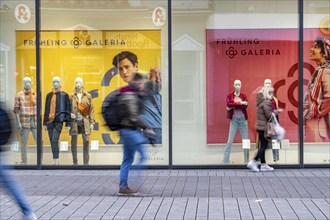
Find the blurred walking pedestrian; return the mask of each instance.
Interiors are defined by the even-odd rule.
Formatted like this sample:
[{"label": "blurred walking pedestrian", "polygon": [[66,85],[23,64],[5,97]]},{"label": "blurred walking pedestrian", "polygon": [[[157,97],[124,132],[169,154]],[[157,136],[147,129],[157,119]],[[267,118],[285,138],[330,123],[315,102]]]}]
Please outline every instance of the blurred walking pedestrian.
[{"label": "blurred walking pedestrian", "polygon": [[142,97],[145,95],[144,86],[144,79],[142,75],[138,73],[135,73],[130,84],[124,87],[119,90],[119,102],[118,102],[121,121],[120,135],[123,142],[123,159],[120,170],[120,182],[118,195],[131,196],[139,195],[138,193],[128,187],[128,181],[129,171],[134,161],[134,156],[136,151],[138,151],[140,155],[138,166],[142,167],[141,166],[143,162],[146,158],[144,150],[143,145],[146,141],[146,136],[153,136],[155,135],[154,131],[150,128],[148,128],[143,120],[141,120],[141,113],[143,110],[143,103],[145,99]]},{"label": "blurred walking pedestrian", "polygon": [[10,118],[8,113],[4,108],[2,103],[0,103],[0,180],[3,184],[3,185],[9,192],[14,198],[17,203],[20,207],[23,213],[23,220],[36,220],[37,218],[33,212],[22,191],[14,177],[11,173],[9,166],[4,164],[5,158],[5,144],[7,144],[9,140],[11,135],[12,129]]}]

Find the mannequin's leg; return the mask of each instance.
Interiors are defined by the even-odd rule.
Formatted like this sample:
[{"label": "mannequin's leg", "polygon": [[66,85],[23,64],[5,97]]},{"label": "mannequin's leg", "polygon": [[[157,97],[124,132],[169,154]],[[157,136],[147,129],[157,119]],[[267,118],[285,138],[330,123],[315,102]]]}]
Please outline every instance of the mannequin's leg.
[{"label": "mannequin's leg", "polygon": [[73,161],[73,164],[76,165],[78,164],[77,151],[77,137],[79,136],[75,135],[71,135],[71,149]]},{"label": "mannequin's leg", "polygon": [[22,128],[21,133],[21,162],[22,164],[26,164],[27,162],[27,143],[29,135],[30,128]]},{"label": "mannequin's leg", "polygon": [[229,161],[231,150],[232,144],[236,134],[238,128],[238,124],[236,118],[233,117],[232,121],[231,119],[230,122],[230,126],[229,130],[228,139],[224,154],[223,163],[229,163]]},{"label": "mannequin's leg", "polygon": [[51,146],[51,147],[53,158],[54,160],[54,155],[53,140],[52,142],[53,138],[54,128],[54,123],[49,123],[48,125],[47,123],[47,128],[49,139]]},{"label": "mannequin's leg", "polygon": [[83,142],[83,161],[84,165],[88,165],[89,163],[89,135],[88,135],[84,133],[82,134]]},{"label": "mannequin's leg", "polygon": [[63,127],[63,123],[54,123],[54,127],[55,125],[53,132],[52,143],[53,153],[53,157],[54,159],[58,159],[59,157],[59,138]]},{"label": "mannequin's leg", "polygon": [[[244,119],[246,118],[241,118],[239,122],[239,127],[242,140],[243,139],[249,139],[248,134],[248,127],[247,120]],[[243,149],[243,153],[244,161],[245,164],[249,162],[249,149]]]}]

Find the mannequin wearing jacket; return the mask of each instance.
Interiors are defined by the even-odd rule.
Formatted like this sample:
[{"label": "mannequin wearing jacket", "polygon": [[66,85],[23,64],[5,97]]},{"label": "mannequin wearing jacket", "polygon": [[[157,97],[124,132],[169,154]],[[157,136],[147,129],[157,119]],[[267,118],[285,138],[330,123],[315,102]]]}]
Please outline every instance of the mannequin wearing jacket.
[{"label": "mannequin wearing jacket", "polygon": [[92,96],[84,90],[83,85],[83,79],[78,76],[75,80],[75,88],[74,93],[70,95],[71,117],[72,121],[71,122],[71,127],[70,134],[72,138],[71,141],[71,148],[73,160],[73,165],[78,165],[77,150],[77,138],[78,134],[82,134],[83,144],[83,164],[88,166],[89,160],[89,137],[91,132],[94,128],[95,121],[94,120],[94,109],[92,101]]},{"label": "mannequin wearing jacket", "polygon": [[70,131],[70,116],[71,110],[70,108],[69,97],[67,93],[61,90],[61,81],[59,77],[54,77],[52,81],[53,83],[53,88],[52,92],[48,93],[46,97],[45,106],[45,110],[44,119],[43,123],[44,129],[48,131],[49,138],[51,146],[54,162],[54,166],[59,164],[58,160],[59,156],[59,140],[63,125],[64,121],[66,124],[66,129]]},{"label": "mannequin wearing jacket", "polygon": [[27,144],[30,131],[31,131],[34,139],[36,142],[37,134],[37,124],[36,117],[37,113],[36,100],[36,94],[32,88],[31,89],[32,83],[32,79],[29,77],[23,77],[23,85],[24,89],[16,94],[15,98],[14,109],[17,125],[17,129],[20,133],[21,141],[21,164],[27,164]]},{"label": "mannequin wearing jacket", "polygon": [[[241,93],[241,80],[234,80],[234,92],[227,95],[227,118],[230,119],[230,126],[227,144],[225,150],[224,154],[223,163],[230,163],[229,158],[230,158],[231,148],[238,129],[239,128],[242,139],[248,139],[248,126],[247,121],[248,117],[246,109],[248,104],[246,95]],[[244,148],[244,163],[247,163],[249,160],[249,150]]]}]

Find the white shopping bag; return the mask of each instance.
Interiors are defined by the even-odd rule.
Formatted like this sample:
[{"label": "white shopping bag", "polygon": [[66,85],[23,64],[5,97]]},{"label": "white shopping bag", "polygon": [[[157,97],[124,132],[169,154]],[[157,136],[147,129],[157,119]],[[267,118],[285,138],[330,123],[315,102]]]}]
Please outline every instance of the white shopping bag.
[{"label": "white shopping bag", "polygon": [[92,140],[91,143],[91,150],[99,150],[99,141],[97,140]]},{"label": "white shopping bag", "polygon": [[274,139],[272,139],[272,149],[280,149],[280,142],[278,140]]},{"label": "white shopping bag", "polygon": [[284,149],[289,149],[290,148],[290,144],[289,139],[283,139],[281,142],[281,148]]},{"label": "white shopping bag", "polygon": [[11,151],[19,151],[19,142],[17,141],[13,141],[10,146],[11,146]]},{"label": "white shopping bag", "polygon": [[250,149],[250,139],[242,139],[242,148],[245,149]]},{"label": "white shopping bag", "polygon": [[60,144],[60,151],[68,151],[68,141],[61,141]]}]

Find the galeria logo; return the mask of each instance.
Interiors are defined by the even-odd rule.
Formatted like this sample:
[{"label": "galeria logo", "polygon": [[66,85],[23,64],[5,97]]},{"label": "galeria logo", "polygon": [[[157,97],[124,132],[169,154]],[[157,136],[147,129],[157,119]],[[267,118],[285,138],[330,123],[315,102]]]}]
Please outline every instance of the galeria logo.
[{"label": "galeria logo", "polygon": [[78,37],[74,37],[74,39],[70,41],[70,44],[76,49],[80,48],[79,47],[82,43],[82,42]]},{"label": "galeria logo", "polygon": [[226,51],[226,55],[231,59],[234,58],[237,54],[238,53],[236,49],[233,47],[228,47],[230,48]]}]

